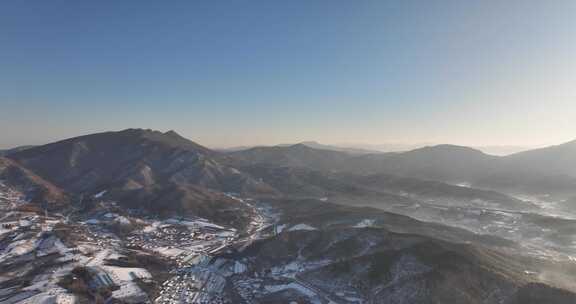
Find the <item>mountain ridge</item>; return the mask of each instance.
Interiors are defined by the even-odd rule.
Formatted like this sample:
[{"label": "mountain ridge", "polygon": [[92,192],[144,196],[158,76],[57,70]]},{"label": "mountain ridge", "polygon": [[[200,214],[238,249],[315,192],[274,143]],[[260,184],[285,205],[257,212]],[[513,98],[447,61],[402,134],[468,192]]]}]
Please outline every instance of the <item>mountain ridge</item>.
[{"label": "mountain ridge", "polygon": [[7,158],[0,156],[0,182],[1,184],[19,192],[25,200],[37,205],[52,209],[58,206],[64,206],[69,202],[69,198],[64,191],[51,183],[45,180],[28,169],[23,167],[19,164]]},{"label": "mountain ridge", "polygon": [[197,212],[202,216],[219,216],[212,209],[235,203],[223,194],[227,192],[252,193],[273,191],[270,187],[244,174],[232,167],[222,164],[216,159],[217,153],[196,143],[184,138],[173,131],[163,132],[141,129],[128,129],[120,131],[100,133],[76,137],[33,148],[9,155],[10,158],[32,170],[44,178],[71,193],[93,195],[99,192],[107,191],[106,199],[116,200],[132,207],[142,204],[147,209],[166,212]]}]

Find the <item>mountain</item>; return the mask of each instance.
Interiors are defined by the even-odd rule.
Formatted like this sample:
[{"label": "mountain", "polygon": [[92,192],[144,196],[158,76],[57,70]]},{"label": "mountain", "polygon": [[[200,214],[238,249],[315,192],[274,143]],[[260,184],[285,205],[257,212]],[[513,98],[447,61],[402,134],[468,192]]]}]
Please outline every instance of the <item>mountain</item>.
[{"label": "mountain", "polygon": [[[305,141],[305,142],[298,143],[307,146],[311,148],[323,150],[336,151],[343,152],[351,154],[365,154],[384,153],[379,151],[360,148],[350,147],[343,147],[339,146],[322,144],[315,141]],[[293,146],[293,144],[280,144],[282,145],[277,145],[282,147]]]},{"label": "mountain", "polygon": [[341,169],[345,171],[366,174],[385,174],[444,182],[454,184],[464,184],[478,188],[489,189],[514,195],[540,196],[555,200],[562,200],[576,196],[576,140],[565,144],[513,154],[508,156],[492,156],[472,148],[450,145],[442,145],[423,148],[401,153],[391,154],[374,154],[359,156],[352,159]]},{"label": "mountain", "polygon": [[[4,151],[17,161],[66,190],[76,192],[124,182],[124,188],[145,188],[160,181],[178,181],[185,184],[199,185],[206,188],[232,192],[255,191],[275,192],[254,180],[250,180],[235,172],[234,167],[245,167],[256,164],[283,167],[298,167],[329,172],[348,172],[365,175],[383,174],[457,184],[463,184],[517,194],[527,193],[533,195],[555,193],[560,200],[576,196],[576,141],[545,148],[532,150],[501,157],[489,155],[475,149],[452,145],[429,146],[405,152],[365,154],[368,150],[357,151],[311,142],[304,142],[299,144],[252,148],[240,151],[222,153],[213,151],[186,139],[172,131],[164,133],[147,130],[124,130],[109,139],[106,137],[118,132],[110,132],[90,136],[90,142],[84,144],[83,137],[57,143],[58,149],[54,144],[38,147],[24,147]],[[179,165],[173,164],[175,168],[167,169],[166,163],[179,158],[174,151],[180,151],[189,169],[192,161],[198,166],[192,171],[183,171],[171,176]],[[77,159],[84,159],[83,164],[92,164],[92,168],[72,165]],[[34,161],[34,154],[46,154],[53,155]],[[141,144],[138,140],[143,140],[144,153],[135,148]],[[166,159],[152,155],[161,150]],[[147,172],[150,168],[157,175],[151,176]],[[146,142],[158,147],[156,152]],[[109,145],[116,140],[122,142]],[[193,154],[200,157],[195,161]],[[124,140],[130,137],[137,140]],[[85,151],[86,147],[94,152]]]},{"label": "mountain", "polygon": [[457,184],[464,183],[474,187],[485,188],[517,195],[545,196],[555,200],[563,200],[570,197],[576,196],[576,141],[555,146],[527,151],[501,157],[488,155],[471,148],[447,145],[428,147],[390,156],[368,155],[358,158],[350,163],[349,171],[358,170],[364,170],[363,172],[385,173],[408,177],[433,180]]},{"label": "mountain", "polygon": [[304,144],[291,145],[293,146],[258,147],[247,150],[229,153],[230,158],[237,160],[236,165],[243,166],[254,164],[310,168],[315,170],[350,172],[362,174],[371,174],[384,173],[403,176],[452,182],[464,181],[485,175],[496,164],[498,157],[488,155],[471,148],[449,145],[443,145],[428,147],[400,153],[384,153],[357,155],[336,151],[313,148]]},{"label": "mountain", "polygon": [[261,147],[257,147],[246,150],[228,153],[231,161],[238,166],[245,166],[257,164],[280,166],[311,168],[315,169],[328,171],[335,170],[339,170],[342,165],[352,157],[349,153],[327,150],[318,149],[310,147],[304,144],[295,144],[297,145],[285,146]]},{"label": "mountain", "polygon": [[[322,144],[315,141],[307,141],[298,143],[315,149],[334,151],[343,152],[351,154],[363,154],[378,153],[382,153],[381,151],[352,147],[354,146],[346,147],[347,146],[328,145]],[[226,153],[227,152],[237,152],[259,147],[262,148],[269,147],[267,146],[238,146],[234,147],[215,149],[215,150]],[[293,146],[298,144],[279,144],[274,147],[288,147]]]},{"label": "mountain", "polygon": [[522,152],[503,157],[508,170],[513,170],[519,172],[529,172],[547,175],[564,175],[574,177],[576,177],[576,140],[564,144],[543,148]]},{"label": "mountain", "polygon": [[347,164],[347,170],[352,172],[365,173],[384,173],[423,179],[428,179],[449,182],[456,182],[469,180],[485,174],[494,166],[498,159],[498,157],[488,155],[472,148],[450,145],[440,145],[436,146],[426,147],[402,153],[373,154],[357,157]]},{"label": "mountain", "polygon": [[435,144],[433,143],[425,142],[408,144],[406,143],[400,143],[388,142],[390,143],[378,144],[373,144],[351,143],[341,143],[337,145],[341,147],[360,149],[372,151],[376,151],[380,153],[385,152],[403,152],[421,148],[427,146],[431,146]]},{"label": "mountain", "polygon": [[[117,201],[132,207],[144,207],[150,210],[165,212],[190,212],[209,217],[217,215],[216,210],[233,203],[223,192],[249,193],[270,192],[272,189],[229,166],[219,163],[216,159],[217,153],[182,137],[173,131],[164,133],[157,131],[138,129],[128,129],[117,132],[107,132],[73,138],[42,146],[32,148],[8,155],[11,159],[25,166],[56,185],[72,193],[92,195],[106,191],[104,198]],[[216,220],[231,220],[224,217]]]},{"label": "mountain", "polygon": [[497,166],[487,174],[473,181],[473,184],[481,187],[490,188],[500,191],[506,191],[512,193],[525,194],[544,197],[548,200],[563,200],[571,197],[576,196],[576,141],[572,141],[564,144],[522,152],[500,158]]},{"label": "mountain", "polygon": [[35,204],[50,207],[55,207],[64,205],[68,202],[68,198],[64,191],[13,161],[4,157],[0,157],[0,186],[8,188],[15,192],[22,197],[23,201],[28,201]]},{"label": "mountain", "polygon": [[240,167],[245,167],[257,164],[271,166],[299,167],[328,172],[339,172],[366,175],[382,174],[455,184],[462,184],[474,187],[487,189],[514,195],[549,196],[555,200],[565,200],[576,196],[576,141],[557,146],[523,152],[507,156],[488,155],[476,149],[453,145],[444,145],[430,146],[405,152],[376,153],[372,154],[356,154],[313,148],[303,144],[289,146],[259,147],[227,154],[229,164]]}]

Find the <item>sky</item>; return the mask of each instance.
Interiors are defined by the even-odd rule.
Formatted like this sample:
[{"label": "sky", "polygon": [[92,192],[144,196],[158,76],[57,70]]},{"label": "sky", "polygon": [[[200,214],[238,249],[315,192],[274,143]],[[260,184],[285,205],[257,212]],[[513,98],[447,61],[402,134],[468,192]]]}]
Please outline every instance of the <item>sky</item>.
[{"label": "sky", "polygon": [[24,0],[0,2],[0,147],[45,143],[82,134],[135,127],[177,131],[184,136],[210,147],[273,144],[314,140],[325,143],[449,143],[475,146],[490,145],[536,145],[555,144],[576,139],[576,1],[498,0],[475,1],[447,0],[393,0],[189,1],[104,0],[100,1]]}]

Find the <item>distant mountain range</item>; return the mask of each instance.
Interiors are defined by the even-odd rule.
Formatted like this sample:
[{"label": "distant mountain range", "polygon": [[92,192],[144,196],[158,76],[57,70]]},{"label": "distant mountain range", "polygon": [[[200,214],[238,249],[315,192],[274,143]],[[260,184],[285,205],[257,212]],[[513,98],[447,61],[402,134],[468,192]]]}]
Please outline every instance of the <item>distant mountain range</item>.
[{"label": "distant mountain range", "polygon": [[122,131],[101,133],[73,138],[41,146],[18,148],[6,154],[14,162],[65,192],[89,196],[105,190],[109,198],[123,202],[129,206],[143,206],[164,212],[194,211],[208,217],[217,215],[210,205],[219,206],[229,201],[223,193],[230,192],[269,197],[286,196],[325,196],[329,194],[341,196],[385,196],[405,199],[431,195],[440,198],[480,199],[487,201],[499,201],[501,205],[518,206],[517,200],[501,194],[468,188],[451,186],[455,184],[494,190],[509,194],[526,193],[535,195],[552,193],[566,199],[576,198],[576,142],[519,153],[503,157],[489,155],[472,148],[450,145],[431,146],[405,152],[373,153],[369,151],[340,149],[312,142],[268,147],[258,147],[232,152],[216,152],[184,138],[173,131],[164,132],[139,129],[130,129]]},{"label": "distant mountain range", "polygon": [[[353,147],[349,147],[334,145],[327,145],[319,143],[315,141],[306,141],[295,144],[284,144],[274,145],[277,147],[287,147],[297,145],[303,145],[308,147],[317,149],[335,151],[344,152],[352,154],[363,154],[378,153],[382,153],[382,151],[359,148]],[[239,146],[235,147],[225,148],[219,149],[215,149],[216,151],[225,152],[236,152],[248,150],[256,148],[260,148],[275,147],[273,146]]]},{"label": "distant mountain range", "polygon": [[[184,138],[173,131],[163,132],[139,129],[130,129],[122,131],[101,133],[77,137],[41,146],[17,148],[5,153],[15,166],[19,166],[50,184],[50,189],[60,189],[62,193],[89,196],[105,191],[109,199],[118,200],[129,206],[140,206],[164,212],[194,212],[207,217],[217,217],[216,206],[226,205],[229,200],[223,193],[232,192],[264,197],[292,196],[305,197],[387,197],[388,201],[417,199],[422,197],[469,202],[476,200],[498,202],[498,206],[512,208],[526,208],[515,199],[504,194],[549,195],[570,202],[576,197],[576,142],[504,156],[493,156],[472,148],[450,145],[440,145],[421,148],[405,152],[374,153],[364,150],[349,150],[310,142],[269,147],[257,147],[239,151],[227,152],[214,151]],[[221,220],[232,220],[224,216]]]},{"label": "distant mountain range", "polygon": [[307,167],[317,170],[347,172],[359,174],[389,174],[420,179],[425,179],[472,186],[513,193],[528,193],[534,195],[544,195],[553,194],[561,198],[576,196],[576,163],[575,142],[570,142],[562,145],[523,152],[506,156],[493,156],[472,148],[450,145],[440,145],[421,148],[405,152],[398,152],[355,155],[337,151],[316,149],[302,144],[282,147],[260,147],[231,153],[237,165],[258,164]]},{"label": "distant mountain range", "polygon": [[[434,146],[435,144],[426,143],[414,144],[400,144],[396,143],[380,144],[356,144],[346,143],[329,145],[319,143],[315,141],[305,141],[300,143],[312,148],[337,151],[346,152],[354,154],[369,154],[395,152],[404,152],[413,150],[428,146]],[[471,147],[487,154],[501,156],[509,155],[530,150],[535,148],[524,146],[501,145],[494,145],[490,146],[483,146]],[[234,152],[251,149],[258,146],[238,146],[236,147],[216,149],[215,150],[223,152]],[[280,144],[276,146],[290,146],[295,144]]]},{"label": "distant mountain range", "polygon": [[[554,287],[570,286],[562,276],[575,272],[571,264],[543,259],[539,255],[551,252],[573,255],[574,219],[549,216],[548,209],[527,199],[519,199],[516,195],[562,197],[567,208],[576,201],[576,142],[504,156],[489,155],[473,148],[451,145],[430,146],[403,152],[375,153],[371,151],[343,149],[310,142],[269,147],[257,147],[236,151],[215,151],[185,138],[173,131],[163,132],[145,129],[128,129],[81,136],[44,145],[11,150],[0,157],[0,203],[9,194],[18,195],[29,209],[53,210],[61,215],[60,229],[73,213],[105,216],[112,212],[141,218],[132,222],[169,217],[174,221],[181,217],[201,217],[223,226],[236,228],[242,236],[250,235],[225,253],[251,265],[251,279],[275,278],[274,271],[300,269],[293,279],[301,284],[329,289],[354,291],[364,299],[383,299],[397,303],[476,303],[573,303],[576,295]],[[287,294],[274,294],[269,303],[283,302]],[[535,271],[554,274],[549,277],[531,277]],[[83,227],[96,220],[85,218],[79,226]],[[256,237],[267,232],[267,237]]]},{"label": "distant mountain range", "polygon": [[[359,148],[351,147],[346,147],[333,145],[329,145],[321,144],[317,142],[313,141],[305,141],[298,144],[304,145],[311,148],[325,150],[344,152],[352,154],[365,154],[382,153],[382,151]],[[294,146],[291,144],[281,144],[280,146]]]},{"label": "distant mountain range", "polygon": [[244,166],[256,164],[265,164],[278,166],[301,167],[323,170],[338,170],[351,156],[349,153],[312,148],[304,144],[295,144],[297,145],[285,146],[261,147],[257,147],[227,154],[231,165],[240,166]]}]

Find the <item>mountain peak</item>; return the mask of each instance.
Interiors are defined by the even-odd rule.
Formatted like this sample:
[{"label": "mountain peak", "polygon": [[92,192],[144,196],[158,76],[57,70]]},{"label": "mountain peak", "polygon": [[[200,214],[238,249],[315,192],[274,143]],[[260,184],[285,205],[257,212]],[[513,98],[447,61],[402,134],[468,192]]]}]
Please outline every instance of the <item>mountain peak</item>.
[{"label": "mountain peak", "polygon": [[137,128],[128,128],[117,132],[122,133],[142,133],[153,132],[155,131],[151,129]]},{"label": "mountain peak", "polygon": [[155,143],[178,148],[190,149],[202,152],[206,154],[212,154],[213,151],[182,136],[173,130],[170,130],[166,132],[162,132],[157,130],[136,128],[131,128],[116,132],[109,132],[85,136],[85,137],[102,136],[106,137],[110,139],[115,138],[137,138],[147,140]]},{"label": "mountain peak", "polygon": [[289,148],[294,149],[303,149],[310,150],[311,148],[311,147],[304,143],[299,143],[289,146]]},{"label": "mountain peak", "polygon": [[297,144],[290,144],[278,145],[284,147],[300,147],[301,150],[304,150],[304,146],[310,149],[321,150],[326,150],[330,151],[343,152],[349,154],[363,154],[382,153],[378,151],[373,151],[359,148],[347,147],[343,147],[331,145],[323,144],[316,141],[304,141]]},{"label": "mountain peak", "polygon": [[148,129],[142,128],[128,128],[126,129],[115,132],[113,131],[107,133],[131,134],[134,135],[157,134],[163,134],[163,133],[157,130],[155,130],[147,128]]},{"label": "mountain peak", "polygon": [[450,144],[439,144],[441,145],[428,146],[410,151],[411,152],[441,152],[464,153],[485,154],[481,151],[470,147]]},{"label": "mountain peak", "polygon": [[165,132],[164,135],[175,137],[182,137],[182,136],[178,134],[178,133],[173,130],[168,130],[170,131]]}]

